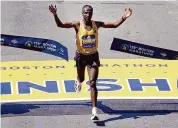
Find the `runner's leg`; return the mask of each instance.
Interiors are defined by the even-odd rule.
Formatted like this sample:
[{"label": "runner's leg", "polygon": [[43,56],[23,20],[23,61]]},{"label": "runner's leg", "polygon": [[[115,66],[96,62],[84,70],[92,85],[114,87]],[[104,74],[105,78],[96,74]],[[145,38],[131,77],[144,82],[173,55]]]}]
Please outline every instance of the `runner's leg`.
[{"label": "runner's leg", "polygon": [[96,81],[98,77],[98,74],[99,70],[98,66],[94,66],[96,67],[87,67],[89,78],[90,86],[91,94],[92,108],[92,114],[91,119],[94,120],[98,120],[97,113],[97,103],[98,91],[96,85]]}]

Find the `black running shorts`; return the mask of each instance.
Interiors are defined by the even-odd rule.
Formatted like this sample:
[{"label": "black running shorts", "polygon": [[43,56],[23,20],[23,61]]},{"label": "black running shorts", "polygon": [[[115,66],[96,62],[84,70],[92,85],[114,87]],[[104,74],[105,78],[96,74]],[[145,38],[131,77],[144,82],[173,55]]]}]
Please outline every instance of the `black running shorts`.
[{"label": "black running shorts", "polygon": [[100,53],[96,52],[92,54],[87,55],[76,52],[76,54],[74,58],[74,59],[76,62],[76,66],[79,67],[86,67],[84,66],[91,67],[95,67],[95,66],[99,67],[100,65],[99,54]]}]

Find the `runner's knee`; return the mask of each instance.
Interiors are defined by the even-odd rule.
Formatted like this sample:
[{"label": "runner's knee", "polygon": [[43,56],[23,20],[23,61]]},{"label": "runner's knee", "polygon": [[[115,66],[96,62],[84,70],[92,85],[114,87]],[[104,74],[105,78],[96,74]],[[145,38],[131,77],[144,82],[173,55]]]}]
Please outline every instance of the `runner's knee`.
[{"label": "runner's knee", "polygon": [[97,90],[96,85],[96,81],[92,80],[90,80],[90,86],[91,90]]}]

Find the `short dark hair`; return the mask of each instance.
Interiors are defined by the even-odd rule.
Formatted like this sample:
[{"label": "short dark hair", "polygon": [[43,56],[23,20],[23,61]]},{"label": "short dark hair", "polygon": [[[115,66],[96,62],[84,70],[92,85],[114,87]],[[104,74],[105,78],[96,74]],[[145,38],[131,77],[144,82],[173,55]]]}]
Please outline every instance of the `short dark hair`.
[{"label": "short dark hair", "polygon": [[84,5],[82,9],[82,12],[84,8],[88,8],[91,9],[92,13],[93,11],[93,10],[92,6],[88,5]]}]

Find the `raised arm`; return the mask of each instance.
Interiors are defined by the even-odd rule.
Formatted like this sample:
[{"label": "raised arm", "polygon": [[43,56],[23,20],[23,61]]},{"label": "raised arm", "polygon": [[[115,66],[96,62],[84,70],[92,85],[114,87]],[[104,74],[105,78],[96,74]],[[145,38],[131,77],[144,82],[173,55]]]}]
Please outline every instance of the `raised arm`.
[{"label": "raised arm", "polygon": [[63,22],[65,23],[61,22],[62,21],[58,18],[56,4],[53,8],[53,5],[49,5],[49,9],[50,11],[53,15],[57,26],[63,28],[72,28],[72,27],[76,29],[77,27],[77,22]]},{"label": "raised arm", "polygon": [[99,27],[108,28],[116,28],[122,24],[126,19],[132,15],[132,9],[128,8],[129,9],[125,9],[125,12],[123,16],[121,16],[123,17],[119,19],[114,22],[102,22],[98,21],[96,22],[98,27],[99,29]]}]

